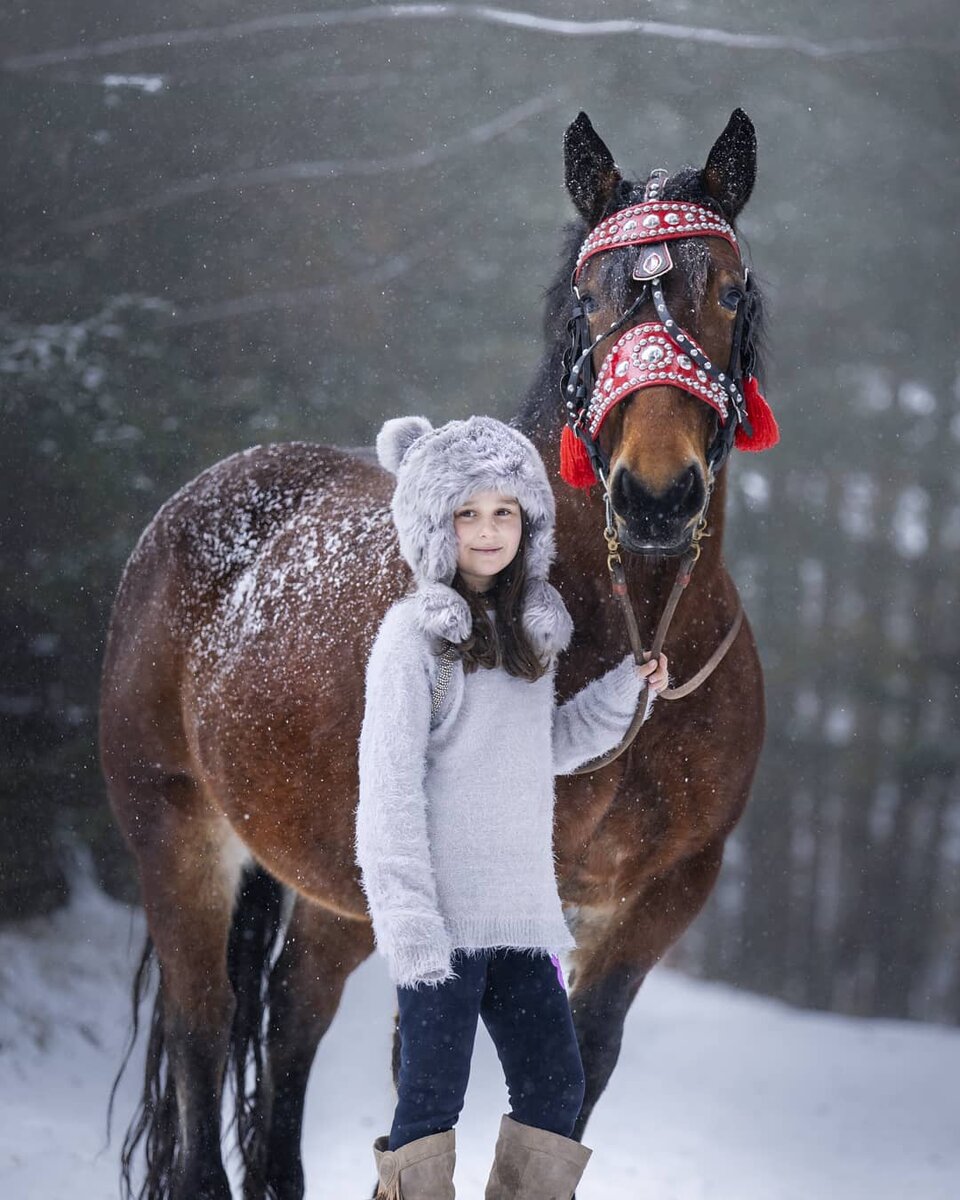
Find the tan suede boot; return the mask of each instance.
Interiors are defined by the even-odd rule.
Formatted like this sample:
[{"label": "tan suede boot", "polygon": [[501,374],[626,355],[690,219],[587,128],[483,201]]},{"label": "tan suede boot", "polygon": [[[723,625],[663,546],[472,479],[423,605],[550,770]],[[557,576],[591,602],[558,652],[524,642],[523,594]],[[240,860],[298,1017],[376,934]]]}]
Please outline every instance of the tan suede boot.
[{"label": "tan suede boot", "polygon": [[485,1200],[570,1200],[592,1152],[577,1142],[553,1133],[521,1124],[503,1115],[493,1165],[485,1193]]},{"label": "tan suede boot", "polygon": [[455,1132],[451,1130],[419,1139],[393,1151],[387,1150],[388,1138],[380,1136],[373,1145],[378,1174],[377,1200],[454,1200]]}]

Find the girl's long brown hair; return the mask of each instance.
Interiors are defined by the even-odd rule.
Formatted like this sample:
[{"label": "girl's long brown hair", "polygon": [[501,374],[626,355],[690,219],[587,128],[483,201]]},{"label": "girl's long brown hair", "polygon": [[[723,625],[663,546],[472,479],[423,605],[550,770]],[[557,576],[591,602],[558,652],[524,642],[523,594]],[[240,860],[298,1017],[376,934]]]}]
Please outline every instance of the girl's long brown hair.
[{"label": "girl's long brown hair", "polygon": [[[458,570],[451,585],[468,603],[472,618],[472,630],[468,637],[454,647],[459,653],[465,672],[472,672],[479,667],[492,668],[501,666],[510,674],[533,682],[545,674],[548,664],[539,657],[528,639],[522,622],[524,594],[527,580],[525,560],[528,525],[526,516],[521,509],[522,533],[517,553],[511,563],[498,573],[491,588],[485,593],[477,593],[464,582]],[[493,621],[485,606],[492,601],[494,606]]]}]

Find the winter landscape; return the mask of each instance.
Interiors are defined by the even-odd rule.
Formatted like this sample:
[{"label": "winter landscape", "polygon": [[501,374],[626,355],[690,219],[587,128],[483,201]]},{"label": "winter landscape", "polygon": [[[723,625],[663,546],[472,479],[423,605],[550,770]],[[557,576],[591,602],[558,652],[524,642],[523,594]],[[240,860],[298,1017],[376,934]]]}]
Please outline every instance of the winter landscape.
[{"label": "winter landscape", "polygon": [[[628,1019],[622,1060],[591,1124],[588,1141],[595,1153],[577,1197],[587,1200],[889,1200],[956,1200],[960,1175],[960,1114],[957,1103],[960,1033],[949,1029],[804,1012],[718,984],[693,981],[660,967],[647,982]],[[129,1028],[129,982],[144,930],[140,919],[81,879],[70,907],[51,919],[0,936],[0,1195],[15,1200],[112,1200],[117,1194],[117,1145],[139,1089],[139,1056],[135,1054],[117,1095],[113,1143],[105,1146],[106,1101]],[[373,1178],[370,1142],[388,1125],[393,1100],[388,1068],[394,999],[382,966],[371,958],[351,978],[338,1016],[316,1059],[308,1097],[304,1154],[309,1200],[357,1200],[369,1196]],[[467,1104],[460,1123],[456,1180],[460,1196],[481,1196],[504,1099],[502,1076],[489,1040],[481,1029]]]},{"label": "winter landscape", "polygon": [[[722,872],[701,913],[647,980],[628,1017],[621,1060],[586,1132],[594,1153],[577,1200],[958,1200],[960,1189],[960,481],[960,390],[955,299],[960,201],[956,0],[839,0],[828,7],[759,0],[529,0],[513,5],[375,3],[365,0],[38,1],[3,14],[0,120],[9,154],[0,187],[0,478],[0,1200],[116,1200],[120,1146],[143,1082],[143,1036],[119,1085],[108,1144],[107,1099],[130,1032],[130,988],[145,934],[134,867],[110,812],[97,752],[100,677],[109,615],[124,564],[149,519],[171,495],[212,463],[257,444],[299,441],[368,447],[385,417],[417,411],[437,422],[479,411],[511,418],[543,353],[543,310],[573,206],[564,185],[563,130],[584,109],[630,175],[702,161],[735,108],[757,127],[758,177],[737,232],[768,303],[770,370],[764,386],[783,435],[775,450],[730,461],[724,554],[755,636],[766,679],[766,734],[749,804],[726,844]],[[393,996],[381,961],[372,957],[355,972],[311,1074],[303,1147],[308,1200],[360,1200],[375,1182],[370,1144],[390,1121]],[[460,1135],[457,1185],[464,1200],[481,1196],[505,1096],[498,1061],[482,1029]],[[330,524],[319,541],[345,543],[357,526]]]}]

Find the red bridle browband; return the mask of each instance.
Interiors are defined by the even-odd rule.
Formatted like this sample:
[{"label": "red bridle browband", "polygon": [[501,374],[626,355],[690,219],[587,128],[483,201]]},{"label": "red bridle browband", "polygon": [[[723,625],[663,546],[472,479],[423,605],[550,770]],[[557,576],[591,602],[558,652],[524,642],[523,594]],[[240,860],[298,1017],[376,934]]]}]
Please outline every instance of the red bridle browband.
[{"label": "red bridle browband", "polygon": [[582,244],[578,254],[574,276],[576,282],[585,263],[592,256],[603,251],[685,238],[711,236],[723,238],[739,251],[736,235],[728,222],[711,210],[696,204],[655,200],[640,203],[622,210],[607,218],[594,228]]}]

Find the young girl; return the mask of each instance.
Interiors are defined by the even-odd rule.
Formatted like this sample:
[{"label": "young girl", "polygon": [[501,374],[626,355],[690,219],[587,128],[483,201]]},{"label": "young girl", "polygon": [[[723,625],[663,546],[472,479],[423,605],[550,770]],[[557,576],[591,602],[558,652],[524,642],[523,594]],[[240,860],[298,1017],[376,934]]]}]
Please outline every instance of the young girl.
[{"label": "young girl", "polygon": [[391,1134],[375,1143],[381,1197],[406,1200],[453,1200],[454,1127],[464,1100],[478,1018],[482,1018],[495,1043],[507,1080],[512,1112],[503,1118],[485,1200],[569,1200],[591,1152],[570,1138],[583,1099],[584,1079],[570,1008],[554,956],[575,946],[563,917],[552,854],[554,779],[617,745],[633,718],[642,686],[659,691],[668,677],[665,657],[638,667],[631,656],[558,708],[554,699],[554,662],[571,637],[572,619],[546,575],[554,553],[554,501],[542,462],[529,439],[497,420],[478,416],[434,429],[423,417],[388,420],[377,438],[378,459],[398,477],[392,507],[401,552],[413,571],[417,591],[388,610],[372,648],[367,670],[365,714],[360,741],[357,854],[377,942],[397,986],[401,1051],[397,1103]]}]

